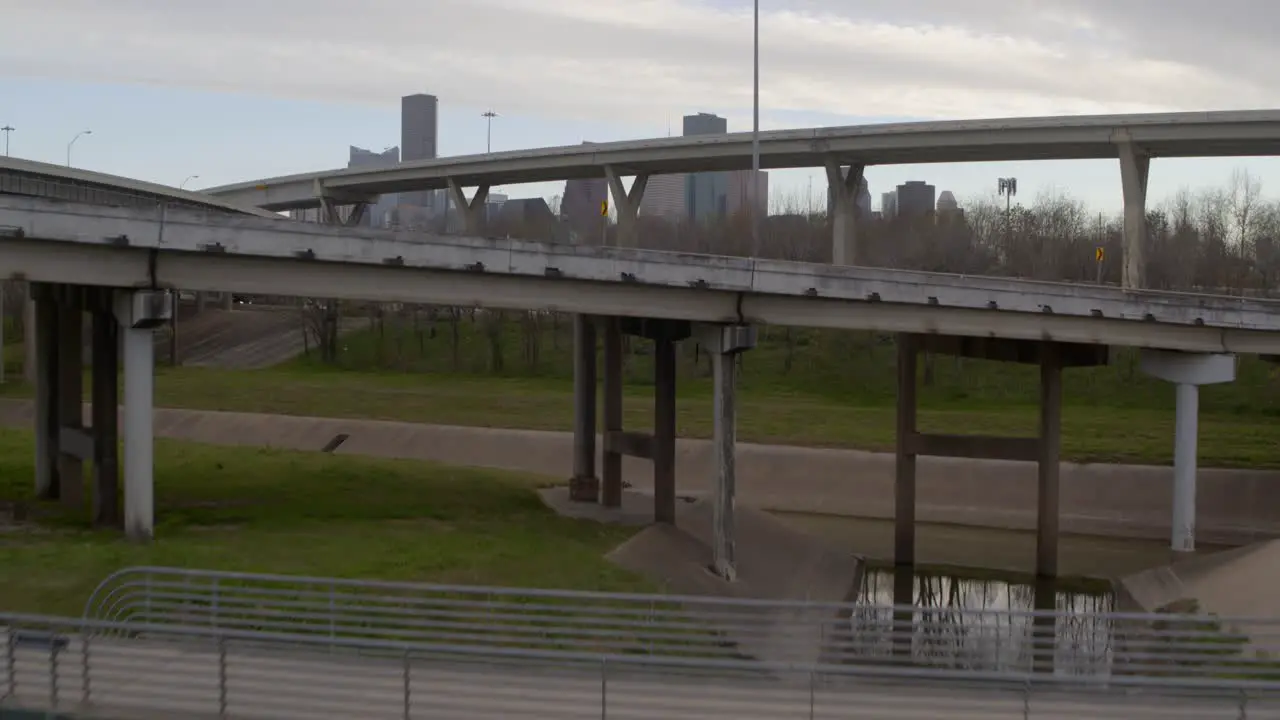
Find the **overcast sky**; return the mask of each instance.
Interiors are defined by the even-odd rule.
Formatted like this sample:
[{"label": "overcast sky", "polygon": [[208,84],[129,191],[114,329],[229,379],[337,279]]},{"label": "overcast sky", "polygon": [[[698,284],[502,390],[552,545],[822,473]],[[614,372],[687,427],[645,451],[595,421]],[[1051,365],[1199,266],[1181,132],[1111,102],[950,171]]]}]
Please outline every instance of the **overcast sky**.
[{"label": "overcast sky", "polygon": [[[664,135],[688,112],[707,111],[727,116],[734,131],[751,129],[751,5],[744,0],[292,0],[0,0],[0,124],[14,125],[13,154],[63,163],[66,143],[80,128],[95,132],[75,145],[76,165],[174,184],[196,173],[201,186],[343,165],[348,142],[377,148],[398,144],[398,97],[411,92],[431,92],[442,99],[441,152],[449,154],[483,151],[485,126],[478,113],[490,106],[502,114],[493,127],[495,150]],[[1280,23],[1280,4],[1251,0],[951,0],[761,0],[762,123],[765,129],[907,119],[1278,107],[1280,52],[1270,36]],[[989,191],[999,175],[1018,174],[1024,194],[1056,186],[1109,209],[1119,203],[1118,174],[1111,162],[877,168],[867,173],[876,190],[909,178],[928,179],[963,196]],[[1158,161],[1153,168],[1152,193],[1224,181],[1232,168],[1245,166],[1280,188],[1280,163],[1269,160]],[[775,173],[775,190],[808,192],[809,172]]]}]

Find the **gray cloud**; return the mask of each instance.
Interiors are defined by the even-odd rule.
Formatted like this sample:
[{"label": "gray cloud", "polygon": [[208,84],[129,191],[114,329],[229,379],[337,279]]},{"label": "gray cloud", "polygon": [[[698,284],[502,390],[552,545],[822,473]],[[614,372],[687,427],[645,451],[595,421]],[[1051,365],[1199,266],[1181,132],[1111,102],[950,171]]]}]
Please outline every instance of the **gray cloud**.
[{"label": "gray cloud", "polygon": [[[0,28],[0,71],[107,81],[147,82],[354,102],[383,102],[414,89],[437,93],[453,104],[498,105],[511,112],[662,123],[673,113],[698,108],[734,115],[750,105],[750,17],[746,0],[377,0],[356,4],[326,0],[226,0],[212,4],[190,0],[43,0],[40,4],[1,0],[5,22]],[[1279,92],[1265,76],[1280,58],[1264,33],[1280,19],[1280,6],[1248,0],[1221,0],[1211,5],[1183,0],[914,0],[859,0],[856,14],[832,10],[845,2],[810,0],[763,0],[762,97],[766,109],[819,110],[840,114],[946,117],[1253,107],[1273,105]]]}]

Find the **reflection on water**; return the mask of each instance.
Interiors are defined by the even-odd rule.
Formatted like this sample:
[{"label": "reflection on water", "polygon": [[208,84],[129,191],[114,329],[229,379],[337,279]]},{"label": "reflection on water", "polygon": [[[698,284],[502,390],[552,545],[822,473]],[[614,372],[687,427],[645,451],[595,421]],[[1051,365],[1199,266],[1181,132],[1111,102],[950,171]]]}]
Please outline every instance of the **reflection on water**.
[{"label": "reflection on water", "polygon": [[[1054,587],[1022,576],[968,577],[921,570],[896,573],[891,569],[866,569],[852,620],[854,658],[864,660],[904,659],[907,622],[911,627],[910,662],[958,669],[992,671],[1027,671],[1052,669],[1056,674],[1107,675],[1111,668],[1113,627],[1109,618],[1097,615],[1114,611],[1114,599],[1107,586],[1076,583],[1068,587]],[[1058,610],[1063,616],[1036,618],[1031,612],[1038,610]],[[890,610],[891,605],[915,607],[910,613]]]}]

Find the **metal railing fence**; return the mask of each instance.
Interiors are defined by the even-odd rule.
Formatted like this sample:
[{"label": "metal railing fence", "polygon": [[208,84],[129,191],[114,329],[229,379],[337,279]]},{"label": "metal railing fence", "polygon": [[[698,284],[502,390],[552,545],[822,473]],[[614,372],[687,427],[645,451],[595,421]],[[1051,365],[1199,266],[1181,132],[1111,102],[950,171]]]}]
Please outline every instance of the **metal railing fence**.
[{"label": "metal railing fence", "polygon": [[1132,677],[1196,679],[1226,687],[1243,680],[1280,684],[1280,663],[1273,654],[1280,645],[1280,621],[1259,619],[1226,619],[1197,615],[900,608],[849,604],[463,586],[140,567],[121,570],[103,581],[86,604],[85,619],[154,626],[172,625],[333,641],[365,640],[503,651],[518,650],[592,661],[599,656],[624,655],[653,660],[722,661],[950,670],[1037,677],[1048,675],[1109,682]]},{"label": "metal railing fence", "polygon": [[167,624],[124,623],[0,614],[0,710],[57,713],[66,717],[404,718],[465,717],[469,720],[506,718],[609,719],[628,718],[770,720],[778,718],[1054,718],[1262,718],[1280,712],[1280,691],[1275,684],[1237,679],[1231,687],[1204,679],[1131,677],[1110,686],[1073,677],[865,665],[850,666],[603,654],[579,657],[516,648],[474,647],[296,635]]}]

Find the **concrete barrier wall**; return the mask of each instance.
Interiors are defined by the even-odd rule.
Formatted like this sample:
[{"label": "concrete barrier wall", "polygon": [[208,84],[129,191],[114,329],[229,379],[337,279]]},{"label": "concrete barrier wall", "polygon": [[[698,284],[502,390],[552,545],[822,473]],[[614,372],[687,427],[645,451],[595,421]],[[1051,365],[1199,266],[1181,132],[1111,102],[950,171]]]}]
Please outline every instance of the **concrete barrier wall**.
[{"label": "concrete barrier wall", "polygon": [[[158,436],[218,444],[265,446],[318,451],[341,432],[350,436],[335,452],[428,460],[444,463],[516,470],[567,480],[572,470],[572,437],[569,433],[424,425],[405,423],[158,409],[155,428]],[[769,510],[875,518],[893,517],[894,456],[858,451],[741,444],[737,463],[740,502]],[[1172,467],[1065,463],[1061,469],[1062,530],[1073,533],[1164,539],[1170,535]],[[1022,529],[1035,527],[1036,465],[1022,462],[921,458],[918,463],[918,517],[920,521]],[[1280,536],[1280,472],[1206,469],[1198,475],[1198,537],[1206,542],[1233,544]],[[710,442],[682,439],[677,446],[677,483],[680,494],[701,495],[709,490],[713,475]],[[32,427],[30,402],[0,401],[0,425]],[[652,488],[651,464],[628,457],[624,461],[624,481],[639,490]]]}]

